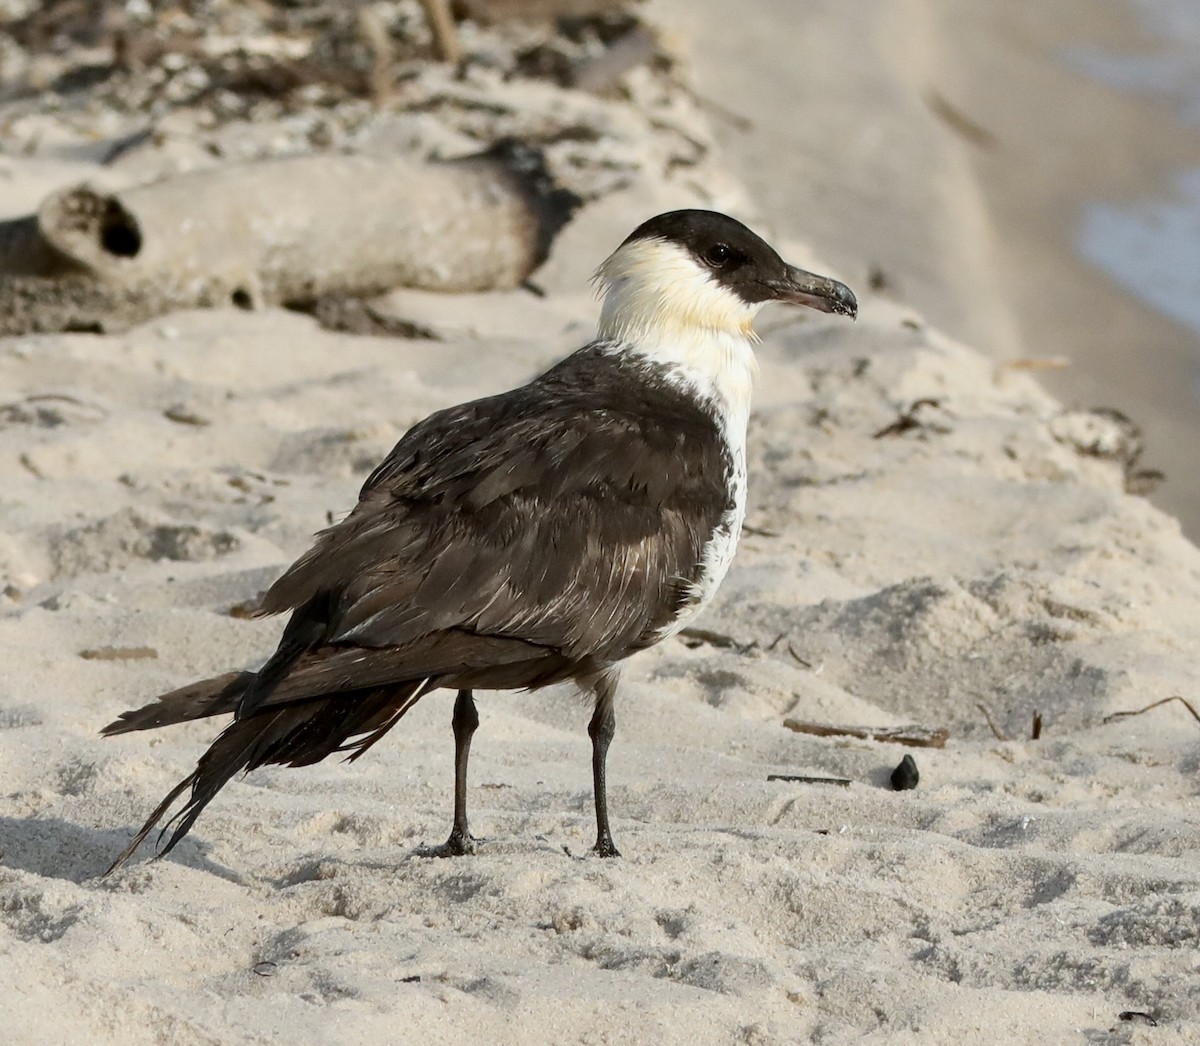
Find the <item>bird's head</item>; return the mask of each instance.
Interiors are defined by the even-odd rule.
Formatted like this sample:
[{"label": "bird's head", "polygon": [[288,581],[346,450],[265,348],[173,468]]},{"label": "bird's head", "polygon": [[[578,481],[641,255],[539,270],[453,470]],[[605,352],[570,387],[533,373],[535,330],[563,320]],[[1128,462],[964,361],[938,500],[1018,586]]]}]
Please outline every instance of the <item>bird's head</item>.
[{"label": "bird's head", "polygon": [[599,332],[602,338],[637,343],[645,341],[658,342],[715,335],[753,341],[753,317],[768,302],[795,303],[825,312],[856,317],[857,299],[846,285],[787,264],[770,245],[741,223],[719,212],[689,209],[664,213],[641,224],[600,267],[595,275],[604,297]]}]

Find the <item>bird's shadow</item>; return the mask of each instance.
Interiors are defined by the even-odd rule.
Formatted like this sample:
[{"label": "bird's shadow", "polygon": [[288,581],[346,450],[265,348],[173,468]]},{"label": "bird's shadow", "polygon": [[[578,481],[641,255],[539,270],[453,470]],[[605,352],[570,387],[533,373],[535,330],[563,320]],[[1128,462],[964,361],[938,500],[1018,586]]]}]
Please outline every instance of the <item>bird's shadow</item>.
[{"label": "bird's shadow", "polygon": [[298,853],[287,866],[272,876],[264,876],[263,881],[281,889],[361,871],[394,874],[415,863],[426,863],[438,866],[444,858],[446,869],[468,870],[481,865],[489,858],[526,853],[531,857],[548,855],[576,860],[596,859],[590,851],[580,854],[538,835],[532,845],[520,839],[508,840],[479,837],[475,839],[476,850],[468,854],[451,853],[445,844],[421,844],[392,852],[385,856],[348,853]]},{"label": "bird's shadow", "polygon": [[[60,879],[78,884],[102,878],[114,859],[123,849],[134,832],[132,828],[99,829],[86,827],[55,817],[0,817],[0,868],[12,868],[48,878]],[[190,845],[182,845],[171,855],[179,862],[227,879],[236,879],[230,870],[207,859],[203,853],[199,842],[188,841]],[[153,848],[148,843],[143,847],[149,856],[153,854]]]}]

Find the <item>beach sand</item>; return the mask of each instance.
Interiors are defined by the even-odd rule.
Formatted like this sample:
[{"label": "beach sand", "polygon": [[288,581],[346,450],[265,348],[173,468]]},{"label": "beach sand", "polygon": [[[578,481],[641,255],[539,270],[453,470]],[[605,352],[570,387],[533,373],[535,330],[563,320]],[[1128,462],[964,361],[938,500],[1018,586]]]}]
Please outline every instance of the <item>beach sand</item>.
[{"label": "beach sand", "polygon": [[[231,614],[267,586],[324,524],[351,508],[363,478],[408,426],[434,409],[516,385],[590,337],[597,309],[583,281],[646,201],[696,203],[698,187],[665,184],[594,206],[560,240],[540,279],[551,293],[452,297],[396,291],[386,305],[442,340],[351,337],[284,310],[180,312],[115,335],[49,334],[0,340],[0,577],[0,992],[4,1040],[19,1043],[727,1043],[1188,1043],[1200,1038],[1200,726],[1180,701],[1108,723],[1105,717],[1195,690],[1200,554],[1173,518],[1127,489],[1134,442],[1118,420],[1055,399],[1009,360],[1023,347],[1006,289],[987,274],[1001,249],[970,160],[900,85],[903,68],[881,58],[902,28],[918,58],[927,6],[815,3],[800,39],[772,43],[780,78],[804,73],[792,50],[804,47],[828,138],[798,120],[739,154],[711,114],[731,177],[719,197],[758,222],[792,260],[832,272],[862,291],[858,323],[773,308],[762,315],[761,377],[751,426],[749,531],[699,639],[673,638],[627,663],[609,764],[610,809],[621,860],[595,859],[586,705],[569,690],[481,695],[469,794],[479,853],[456,861],[428,856],[449,832],[453,751],[450,694],[430,694],[363,761],[260,771],[230,783],[172,855],[100,876],[159,798],[190,770],[219,725],[205,722],[102,741],[97,731],[118,714],[190,679],[262,661],[281,624]],[[730,58],[718,68],[692,18],[656,0],[650,12],[689,48],[700,93],[736,103],[735,79],[756,74],[750,15],[726,26]],[[941,750],[791,732],[786,719],[876,727],[916,724],[951,732]],[[45,167],[7,160],[10,184],[33,200],[48,182]],[[891,772],[910,753],[921,773],[916,790],[892,791]],[[861,70],[853,97],[834,92],[835,55]],[[847,171],[859,206],[821,206]],[[848,786],[767,779],[770,774],[842,777]],[[873,268],[893,281],[873,293]]]}]

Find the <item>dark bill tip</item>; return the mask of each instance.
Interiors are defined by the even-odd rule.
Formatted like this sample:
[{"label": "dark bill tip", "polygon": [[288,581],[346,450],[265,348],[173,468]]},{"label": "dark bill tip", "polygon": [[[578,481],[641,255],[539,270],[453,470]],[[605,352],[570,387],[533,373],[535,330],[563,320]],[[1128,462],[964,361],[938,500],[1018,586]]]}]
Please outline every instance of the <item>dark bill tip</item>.
[{"label": "dark bill tip", "polygon": [[857,315],[857,301],[853,292],[845,285],[835,280],[814,274],[790,265],[784,278],[772,284],[775,300],[809,307],[822,312],[848,316],[854,319]]}]

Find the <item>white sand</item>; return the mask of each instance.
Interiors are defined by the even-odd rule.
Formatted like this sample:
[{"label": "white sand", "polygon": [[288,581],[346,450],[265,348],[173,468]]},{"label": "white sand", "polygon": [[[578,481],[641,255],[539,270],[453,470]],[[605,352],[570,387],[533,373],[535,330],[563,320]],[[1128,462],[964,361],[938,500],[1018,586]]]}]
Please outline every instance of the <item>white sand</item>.
[{"label": "white sand", "polygon": [[[280,625],[229,616],[307,546],[310,533],[352,505],[360,480],[407,426],[433,409],[518,382],[588,338],[596,307],[567,277],[609,250],[631,203],[616,201],[568,233],[548,269],[553,295],[466,302],[397,293],[390,306],[448,333],[439,344],[333,335],[287,312],[176,314],[120,336],[54,335],[0,342],[0,400],[24,405],[0,414],[0,583],[9,585],[0,626],[0,1039],[21,1043],[564,1043],[1190,1043],[1200,1038],[1200,727],[1178,703],[1107,726],[1102,717],[1177,693],[1192,697],[1200,635],[1200,554],[1172,519],[1124,491],[1117,429],[1104,418],[1064,410],[1030,380],[937,333],[910,311],[865,293],[858,324],[776,310],[763,315],[762,376],[751,440],[751,526],[719,601],[700,624],[759,647],[743,652],[671,641],[628,663],[609,769],[618,862],[588,857],[593,829],[585,706],[567,691],[481,696],[470,796],[480,854],[451,862],[422,856],[450,830],[450,695],[429,696],[361,763],[261,771],[229,785],[172,856],[97,878],[163,793],[189,771],[217,727],[209,722],[102,742],[99,727],[166,688],[266,656]],[[781,727],[784,717],[872,725],[916,722],[953,731],[943,751],[797,735]],[[922,772],[918,790],[894,794],[887,777],[909,750]],[[809,262],[799,215],[774,229],[790,257]],[[876,439],[915,400],[929,397],[920,428]],[[850,788],[766,781],[769,773],[847,776]],[[80,652],[110,647],[156,655],[93,660]],[[1160,1027],[1117,1019],[1127,1009],[1153,1013]],[[977,702],[1013,740],[995,740]],[[1034,711],[1045,719],[1042,739],[1027,740]]]}]

